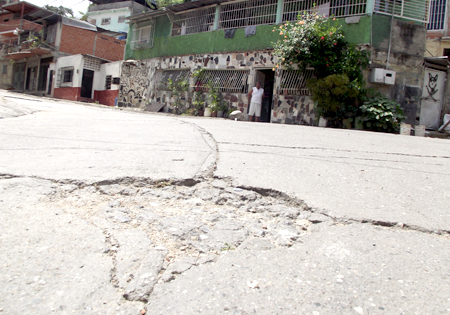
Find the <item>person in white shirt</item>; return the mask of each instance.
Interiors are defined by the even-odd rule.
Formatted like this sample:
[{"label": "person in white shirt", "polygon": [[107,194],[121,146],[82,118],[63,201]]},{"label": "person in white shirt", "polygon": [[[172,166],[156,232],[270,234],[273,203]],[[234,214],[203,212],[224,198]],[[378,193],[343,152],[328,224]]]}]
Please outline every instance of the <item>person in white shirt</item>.
[{"label": "person in white shirt", "polygon": [[264,90],[265,89],[261,88],[261,83],[257,82],[255,87],[253,87],[251,91],[248,94],[249,106],[249,110],[248,114],[250,122],[251,121],[253,121],[253,116],[255,116],[255,120],[257,123],[261,114],[261,108],[262,100],[264,96]]}]

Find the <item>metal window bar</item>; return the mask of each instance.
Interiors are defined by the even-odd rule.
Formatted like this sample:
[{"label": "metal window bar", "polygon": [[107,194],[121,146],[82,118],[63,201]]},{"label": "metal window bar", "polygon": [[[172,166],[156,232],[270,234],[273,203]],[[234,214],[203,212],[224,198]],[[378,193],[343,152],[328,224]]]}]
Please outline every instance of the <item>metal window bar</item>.
[{"label": "metal window bar", "polygon": [[170,79],[173,81],[184,80],[188,80],[190,75],[190,70],[188,69],[179,69],[175,70],[160,70],[156,71],[154,78],[155,85],[154,86],[154,90],[166,91],[170,90],[168,86],[168,80]]},{"label": "metal window bar", "polygon": [[429,30],[444,30],[445,26],[446,4],[446,0],[432,0],[431,2],[430,9],[430,13],[429,22],[427,26],[428,31]]},{"label": "metal window bar", "polygon": [[430,5],[432,0],[375,0],[374,5],[374,12],[381,14],[398,17],[406,19],[425,23],[429,23],[429,17]]},{"label": "metal window bar", "polygon": [[152,48],[153,46],[154,38],[155,24],[155,20],[151,20],[143,24],[141,24],[133,30],[133,39],[131,43],[131,45],[132,49],[137,50],[135,49]]},{"label": "metal window bar", "polygon": [[112,79],[112,75],[107,75],[105,79],[105,88],[106,90],[110,90],[111,88]]},{"label": "metal window bar", "polygon": [[277,88],[277,94],[280,95],[286,94],[287,95],[294,95],[307,96],[311,95],[310,91],[306,87],[306,81],[314,76],[314,69],[308,69],[304,72],[297,70],[282,70],[280,84]]},{"label": "metal window bar", "polygon": [[319,1],[311,0],[302,1],[296,0],[284,0],[283,11],[283,17],[282,15],[283,22],[296,20],[298,14],[305,11],[308,12],[315,12],[320,15],[328,17],[332,15],[336,17],[342,17],[358,15],[362,15],[366,13],[367,0],[318,0]]},{"label": "metal window bar", "polygon": [[248,70],[205,70],[200,78],[198,78],[192,87],[197,90],[206,91],[208,83],[210,83],[218,87],[221,92],[228,93],[248,93],[248,86],[247,81],[250,71]]},{"label": "metal window bar", "polygon": [[276,24],[277,0],[249,0],[247,1],[235,2],[233,3],[222,5],[220,15],[220,19],[219,28],[221,29],[240,28],[253,25]]},{"label": "metal window bar", "polygon": [[210,7],[198,10],[194,10],[181,14],[175,15],[174,19],[172,23],[172,36],[184,35],[197,33],[211,31],[213,30],[215,15],[215,6]]}]

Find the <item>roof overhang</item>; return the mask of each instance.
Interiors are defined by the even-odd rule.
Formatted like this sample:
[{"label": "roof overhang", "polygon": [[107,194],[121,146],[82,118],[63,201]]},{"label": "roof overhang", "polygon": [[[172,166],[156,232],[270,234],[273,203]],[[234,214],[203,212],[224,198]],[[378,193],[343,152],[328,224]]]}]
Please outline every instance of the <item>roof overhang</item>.
[{"label": "roof overhang", "polygon": [[195,1],[187,2],[171,6],[156,10],[131,16],[126,19],[134,22],[138,22],[144,20],[168,14],[173,14],[188,10],[194,9],[198,8],[222,3],[230,0],[199,0]]},{"label": "roof overhang", "polygon": [[425,57],[424,60],[424,64],[426,67],[433,68],[433,69],[447,71],[450,65],[449,61],[447,56],[441,56],[439,57]]},{"label": "roof overhang", "polygon": [[51,11],[42,8],[33,4],[23,1],[14,3],[3,6],[3,11],[8,11],[13,13],[17,13],[22,12],[23,7],[23,17],[28,20],[35,22],[43,21],[44,20],[48,22],[54,23],[58,21],[59,15]]},{"label": "roof overhang", "polygon": [[18,52],[13,52],[5,55],[4,57],[10,59],[15,60],[19,60],[21,59],[44,55],[51,53],[51,50],[46,48],[38,47],[39,48],[35,48]]}]

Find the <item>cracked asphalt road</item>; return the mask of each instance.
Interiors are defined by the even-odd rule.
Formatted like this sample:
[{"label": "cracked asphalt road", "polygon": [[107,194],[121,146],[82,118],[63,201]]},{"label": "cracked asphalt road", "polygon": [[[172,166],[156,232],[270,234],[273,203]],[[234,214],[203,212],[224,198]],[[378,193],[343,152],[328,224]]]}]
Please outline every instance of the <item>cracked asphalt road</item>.
[{"label": "cracked asphalt road", "polygon": [[450,239],[449,183],[450,149],[447,140],[420,138],[354,131],[228,121],[220,119],[192,118],[142,113],[25,96],[0,90],[0,145],[0,314],[139,314],[144,310],[152,314],[450,314]]}]

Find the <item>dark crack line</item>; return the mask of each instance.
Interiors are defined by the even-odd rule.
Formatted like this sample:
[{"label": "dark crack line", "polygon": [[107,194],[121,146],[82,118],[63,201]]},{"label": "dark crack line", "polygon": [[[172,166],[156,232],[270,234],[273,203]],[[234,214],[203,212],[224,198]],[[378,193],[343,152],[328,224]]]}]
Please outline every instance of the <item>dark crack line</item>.
[{"label": "dark crack line", "polygon": [[[218,143],[212,134],[202,127],[194,123],[181,120],[177,120],[183,124],[187,124],[195,128],[199,131],[201,136],[203,140],[208,146],[211,150],[214,155],[214,160],[211,166],[206,169],[203,173],[199,175],[200,179],[205,180],[214,178],[214,174],[217,169],[218,162],[220,158],[220,152],[218,147]],[[202,161],[202,167],[208,159],[209,155]],[[212,141],[213,145],[210,144]]]},{"label": "dark crack line", "polygon": [[[446,175],[450,175],[449,173],[435,172],[425,171],[418,169],[410,169],[380,165],[367,164],[359,163],[350,163],[350,161],[346,161],[332,160],[333,159],[356,159],[349,157],[335,157],[329,156],[307,155],[290,155],[277,153],[276,156],[281,156],[290,158],[305,159],[317,161],[319,160],[322,161],[333,163],[352,165],[357,165],[367,167],[372,167],[377,168],[397,170],[404,171],[411,171],[419,173],[429,174]],[[249,153],[270,155],[274,155],[276,153],[270,152],[253,151],[235,150],[229,150],[226,152],[242,152]],[[385,160],[384,162],[391,163],[403,163],[395,161]],[[440,164],[426,164],[428,165],[441,166],[445,166]],[[404,162],[406,163],[415,165],[416,163]],[[383,160],[376,161],[374,162],[383,162]],[[367,161],[372,161],[371,159],[367,159]]]},{"label": "dark crack line", "polygon": [[416,157],[437,158],[441,158],[450,159],[450,156],[423,155],[411,154],[402,153],[388,152],[363,151],[353,150],[339,149],[319,147],[284,146],[277,145],[257,144],[240,143],[225,142],[216,142],[219,144],[240,145],[245,146],[268,147],[273,148],[291,149],[298,150],[313,150],[332,151],[343,152],[356,153],[379,154],[388,155],[405,156]]}]

